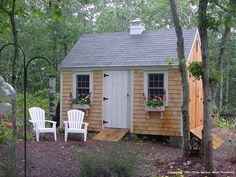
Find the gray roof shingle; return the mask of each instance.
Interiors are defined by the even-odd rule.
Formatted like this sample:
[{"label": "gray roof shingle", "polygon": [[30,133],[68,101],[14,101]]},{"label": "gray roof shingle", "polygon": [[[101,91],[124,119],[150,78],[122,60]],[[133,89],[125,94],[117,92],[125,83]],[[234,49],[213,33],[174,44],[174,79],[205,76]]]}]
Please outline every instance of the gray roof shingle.
[{"label": "gray roof shingle", "polygon": [[[174,29],[163,29],[159,30],[149,30],[145,31],[140,35],[131,35],[127,32],[89,34],[81,36],[74,46],[62,62],[59,68],[73,68],[96,67],[135,66],[151,66],[168,65],[169,61],[166,60],[166,58],[177,58],[176,35]],[[185,58],[189,55],[194,38],[197,31],[197,27],[192,29],[183,29],[184,38],[185,46]],[[178,62],[173,63],[178,65]]]}]

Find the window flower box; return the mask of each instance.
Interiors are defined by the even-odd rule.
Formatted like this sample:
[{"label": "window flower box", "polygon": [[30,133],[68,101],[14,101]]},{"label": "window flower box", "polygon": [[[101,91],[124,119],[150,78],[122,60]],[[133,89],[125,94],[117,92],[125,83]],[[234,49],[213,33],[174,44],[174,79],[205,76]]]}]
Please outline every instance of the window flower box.
[{"label": "window flower box", "polygon": [[87,95],[83,94],[78,94],[77,98],[72,99],[72,97],[70,97],[70,103],[72,108],[74,109],[78,109],[82,110],[86,113],[86,117],[88,117],[88,111],[90,108],[90,94]]},{"label": "window flower box", "polygon": [[81,109],[85,110],[90,108],[90,94],[88,95],[83,95],[85,94],[82,95],[78,94],[78,97],[73,99],[70,99],[70,103],[72,106],[72,108],[77,109]]},{"label": "window flower box", "polygon": [[80,109],[85,110],[90,109],[90,105],[88,104],[72,104],[72,108],[75,109]]},{"label": "window flower box", "polygon": [[145,108],[146,111],[152,111],[163,112],[165,110],[164,103],[163,99],[160,97],[156,96],[153,98],[151,98],[146,101]]},{"label": "window flower box", "polygon": [[164,105],[159,107],[153,107],[145,105],[145,109],[146,111],[157,112],[161,112],[165,111],[165,106]]},{"label": "window flower box", "polygon": [[163,98],[156,96],[153,98],[151,98],[147,100],[145,105],[145,109],[147,112],[147,118],[150,118],[150,112],[160,112],[161,117],[159,118],[163,119],[163,113],[165,109],[164,102],[163,103]]}]

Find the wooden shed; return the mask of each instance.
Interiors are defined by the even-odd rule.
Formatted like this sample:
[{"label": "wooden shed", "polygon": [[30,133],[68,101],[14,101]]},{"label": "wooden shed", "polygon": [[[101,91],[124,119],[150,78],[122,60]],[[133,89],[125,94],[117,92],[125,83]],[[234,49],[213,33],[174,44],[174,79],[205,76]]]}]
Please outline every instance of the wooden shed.
[{"label": "wooden shed", "polygon": [[[141,20],[137,19],[131,22],[130,32],[122,32],[91,34],[83,35],[77,42],[62,62],[60,66],[61,74],[61,110],[61,122],[67,119],[67,111],[73,107],[70,102],[71,97],[76,98],[78,94],[90,94],[91,102],[89,108],[84,108],[87,114],[84,120],[89,123],[89,130],[94,131],[100,131],[106,127],[117,128],[128,128],[132,134],[163,135],[175,137],[180,137],[183,135],[182,128],[181,106],[182,96],[181,75],[178,67],[176,37],[174,29],[145,30]],[[189,75],[190,93],[190,127],[194,128],[202,125],[203,120],[202,87],[202,83]],[[188,62],[196,60],[201,61],[200,40],[197,28],[191,29],[183,29],[185,48],[185,56]],[[164,101],[164,110],[157,110],[149,109],[145,104],[145,100],[156,96],[161,97]]]}]

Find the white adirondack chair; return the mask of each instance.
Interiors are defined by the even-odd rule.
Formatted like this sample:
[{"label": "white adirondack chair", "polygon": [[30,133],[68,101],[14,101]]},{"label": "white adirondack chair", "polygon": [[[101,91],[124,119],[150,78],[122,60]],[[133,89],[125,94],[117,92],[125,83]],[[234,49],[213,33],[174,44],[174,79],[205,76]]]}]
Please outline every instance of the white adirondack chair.
[{"label": "white adirondack chair", "polygon": [[[29,110],[30,115],[31,119],[31,120],[28,121],[31,122],[33,124],[34,130],[36,133],[36,140],[39,141],[39,137],[40,133],[54,133],[55,142],[57,140],[56,131],[56,123],[55,121],[45,120],[45,112],[42,108],[36,107],[31,107]],[[46,123],[51,123],[53,126],[49,128],[47,126],[46,128]]]},{"label": "white adirondack chair", "polygon": [[68,115],[68,121],[64,121],[65,125],[65,141],[67,141],[68,135],[68,133],[80,133],[84,135],[84,140],[86,143],[87,137],[87,128],[89,124],[85,122],[83,122],[84,116],[85,113],[82,111],[74,109],[67,111]]}]

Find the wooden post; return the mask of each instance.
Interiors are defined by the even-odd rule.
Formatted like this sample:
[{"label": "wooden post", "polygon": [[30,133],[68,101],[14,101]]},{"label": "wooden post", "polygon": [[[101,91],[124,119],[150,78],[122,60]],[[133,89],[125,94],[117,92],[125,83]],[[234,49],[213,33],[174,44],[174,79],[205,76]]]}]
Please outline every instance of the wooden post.
[{"label": "wooden post", "polygon": [[51,116],[55,116],[56,111],[55,106],[56,108],[55,103],[55,96],[56,84],[56,80],[55,76],[50,76],[49,79],[49,85],[50,89],[49,94],[49,100],[50,104],[49,107],[50,107],[49,111],[49,115]]}]

